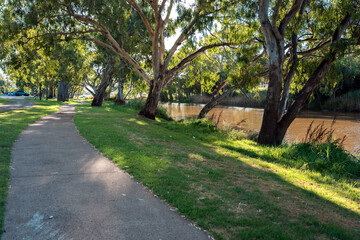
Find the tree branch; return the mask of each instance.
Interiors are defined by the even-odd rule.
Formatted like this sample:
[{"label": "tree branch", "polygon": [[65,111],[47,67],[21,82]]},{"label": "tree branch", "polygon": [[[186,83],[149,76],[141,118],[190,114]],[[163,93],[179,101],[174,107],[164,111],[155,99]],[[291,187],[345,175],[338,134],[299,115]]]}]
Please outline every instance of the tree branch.
[{"label": "tree branch", "polygon": [[229,46],[240,45],[236,43],[220,43],[218,44],[214,44],[202,47],[193,53],[184,58],[181,62],[171,69],[172,70],[167,71],[168,75],[166,82],[170,80],[175,74],[185,68],[189,62],[191,62],[193,59],[202,54],[207,50],[212,48],[224,46]]},{"label": "tree branch", "polygon": [[299,55],[304,56],[308,56],[317,51],[329,45],[330,43],[331,45],[331,40],[328,40],[324,42],[313,48],[306,51],[296,53]]},{"label": "tree branch", "polygon": [[90,18],[82,15],[74,14],[71,9],[72,8],[68,7],[68,12],[70,15],[83,22],[85,22],[103,29],[103,35],[105,35],[108,39],[111,42],[112,46],[101,41],[95,39],[89,38],[74,38],[72,39],[85,40],[91,41],[98,44],[99,44],[112,50],[113,52],[122,57],[126,60],[133,66],[132,71],[133,71],[139,74],[146,82],[150,83],[150,78],[148,75],[141,66],[137,63],[135,59],[133,59],[127,51],[122,48],[119,44],[112,36],[105,26]]},{"label": "tree branch", "polygon": [[150,36],[153,40],[154,34],[154,32],[149,21],[138,5],[134,0],[126,0],[138,13],[150,35]]},{"label": "tree branch", "polygon": [[303,1],[304,0],[295,0],[294,3],[291,8],[286,14],[280,23],[279,27],[279,31],[282,36],[284,36],[286,28],[290,22],[295,16],[296,14],[300,9],[302,5]]},{"label": "tree branch", "polygon": [[177,39],[170,50],[165,59],[165,63],[164,64],[165,69],[167,69],[169,65],[170,61],[177,49],[182,43],[189,35],[188,33],[195,24],[198,19],[197,15],[188,25],[183,31]]}]

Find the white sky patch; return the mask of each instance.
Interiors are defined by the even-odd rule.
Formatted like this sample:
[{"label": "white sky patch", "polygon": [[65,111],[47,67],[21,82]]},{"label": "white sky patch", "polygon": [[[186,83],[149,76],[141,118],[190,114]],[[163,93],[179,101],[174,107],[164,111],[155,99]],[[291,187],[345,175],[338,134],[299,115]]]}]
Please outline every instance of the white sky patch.
[{"label": "white sky patch", "polygon": [[[181,29],[177,29],[176,33],[170,37],[166,38],[165,39],[165,48],[168,50],[172,47],[177,39],[180,35],[181,33]],[[170,18],[174,20],[175,19],[176,19],[178,15],[176,9],[176,4],[174,4],[170,15]],[[183,0],[182,3],[189,7],[194,6],[196,0]]]}]

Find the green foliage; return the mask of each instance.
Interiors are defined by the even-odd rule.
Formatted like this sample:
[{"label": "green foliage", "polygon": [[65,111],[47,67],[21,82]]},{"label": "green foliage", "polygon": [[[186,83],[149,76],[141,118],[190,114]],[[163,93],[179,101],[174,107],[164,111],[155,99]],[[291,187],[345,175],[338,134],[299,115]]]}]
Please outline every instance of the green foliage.
[{"label": "green foliage", "polygon": [[322,105],[322,109],[324,109],[332,111],[355,112],[360,112],[360,90],[355,90],[357,91],[351,91],[335,98],[332,98],[328,100]]}]

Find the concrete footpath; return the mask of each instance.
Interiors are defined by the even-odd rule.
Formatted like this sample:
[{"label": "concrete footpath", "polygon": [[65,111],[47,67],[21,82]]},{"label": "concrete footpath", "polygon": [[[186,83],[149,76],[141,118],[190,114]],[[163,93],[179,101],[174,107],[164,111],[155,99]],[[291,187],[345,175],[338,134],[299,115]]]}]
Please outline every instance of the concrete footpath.
[{"label": "concrete footpath", "polygon": [[100,154],[84,139],[80,136],[73,122],[75,111],[74,106],[64,105],[59,112],[45,117],[28,127],[14,144],[12,151],[10,186],[5,215],[5,231],[2,236],[2,240],[44,240],[48,239],[67,240],[89,240],[102,239],[107,240],[134,239],[138,240],[147,239],[165,240],[172,239],[209,239],[208,235],[183,218],[141,185],[107,159]]}]

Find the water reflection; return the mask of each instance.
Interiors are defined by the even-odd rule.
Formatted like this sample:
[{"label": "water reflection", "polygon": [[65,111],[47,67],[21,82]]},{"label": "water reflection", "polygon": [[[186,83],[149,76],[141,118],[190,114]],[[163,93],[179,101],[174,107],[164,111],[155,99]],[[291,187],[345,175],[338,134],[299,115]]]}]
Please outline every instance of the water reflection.
[{"label": "water reflection", "polygon": [[[336,138],[341,138],[346,134],[345,148],[353,153],[360,153],[360,114],[345,113],[334,113],[324,112],[304,111],[294,121],[289,128],[285,137],[285,141],[294,142],[300,141],[305,138],[306,131],[311,122],[314,121],[314,126],[322,123],[323,121],[325,127],[330,128],[330,127],[335,116],[336,116],[336,122],[334,126]],[[210,111],[209,116],[215,116],[216,121],[219,118],[220,125],[236,126],[240,123],[243,128],[251,130],[259,130],[261,126],[263,113],[263,109],[219,106]],[[187,118],[196,117],[204,105],[202,104],[194,104],[175,103],[171,104],[163,104],[169,113],[175,120],[179,120]]]}]

